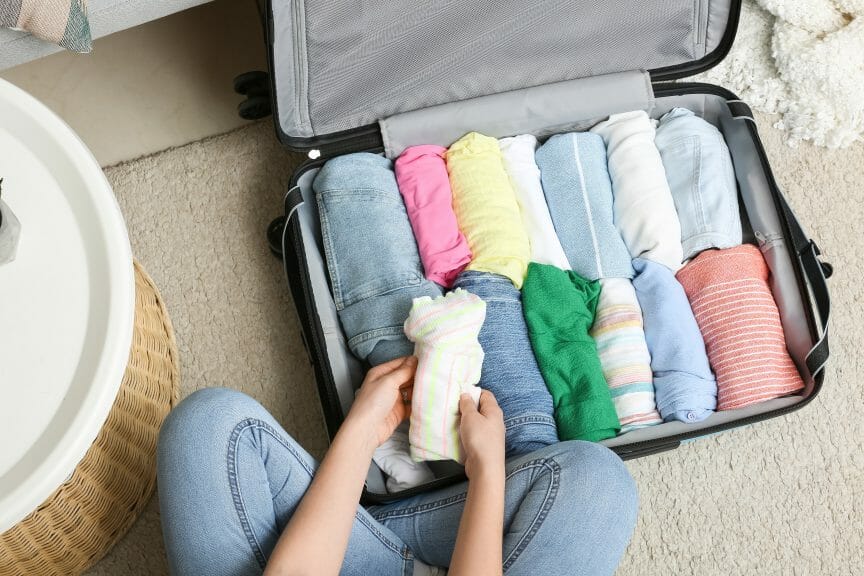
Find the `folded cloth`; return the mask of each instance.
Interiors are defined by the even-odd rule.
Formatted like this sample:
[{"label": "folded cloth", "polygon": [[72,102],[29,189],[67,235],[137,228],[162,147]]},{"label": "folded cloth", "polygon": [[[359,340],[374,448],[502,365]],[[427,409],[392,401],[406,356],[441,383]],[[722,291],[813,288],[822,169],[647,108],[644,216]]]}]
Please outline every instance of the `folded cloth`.
[{"label": "folded cloth", "polygon": [[562,269],[570,269],[569,263],[556,233],[542,188],[540,171],[535,160],[535,152],[538,140],[532,135],[521,135],[499,140],[504,166],[513,187],[520,208],[522,220],[529,239],[531,250],[531,261],[552,265]]},{"label": "folded cloth", "polygon": [[645,259],[635,259],[632,263],[637,274],[632,281],[642,311],[645,335],[650,354],[657,408],[665,421],[678,420],[691,423],[705,419],[715,410],[717,403],[717,383],[709,365],[702,336],[683,288],[669,269],[662,265]]},{"label": "folded cloth", "polygon": [[463,461],[459,437],[459,402],[461,393],[469,393],[478,403],[481,389],[476,385],[480,380],[484,354],[477,337],[485,320],[486,304],[477,296],[459,288],[434,300],[427,297],[415,298],[410,314],[404,325],[406,335],[414,343],[418,364],[414,379],[409,435],[411,455],[415,461],[448,460]]},{"label": "folded cloth", "polygon": [[473,271],[464,271],[457,278],[454,287],[468,290],[486,301],[486,318],[479,335],[479,341],[485,354],[479,387],[492,391],[504,415],[506,453],[508,457],[527,453],[559,441],[553,414],[553,402],[539,369],[530,343],[523,313],[520,293],[508,278],[495,274]]},{"label": "folded cloth", "polygon": [[414,298],[423,296],[436,297],[441,295],[440,288],[424,278],[416,244],[389,160],[379,155],[368,153],[356,153],[332,158],[321,168],[313,182],[320,218],[322,240],[336,308],[350,348],[357,357],[374,365],[412,354],[414,346],[405,336],[403,328]]},{"label": "folded cloth", "polygon": [[539,366],[553,399],[559,438],[563,440],[581,440],[598,441],[613,437],[621,428],[607,383],[604,377],[596,346],[589,332],[593,323],[601,289],[599,282],[586,280],[574,272],[531,262],[523,289],[524,312],[530,340]]},{"label": "folded cloth", "polygon": [[504,167],[497,139],[471,132],[450,146],[446,154],[446,161],[453,193],[453,206],[459,226],[467,239],[473,258],[468,266],[468,270],[489,272],[507,276],[517,288],[521,288],[530,255],[529,241],[523,226],[518,204],[509,178]]},{"label": "folded cloth", "polygon": [[660,155],[654,142],[655,128],[647,113],[641,110],[614,115],[591,128],[591,132],[602,136],[608,151],[608,167],[612,182],[615,222],[632,257],[640,257],[664,264],[674,272],[680,268],[682,263],[681,229]]},{"label": "folded cloth", "polygon": [[760,250],[748,243],[734,248],[704,251],[684,267],[677,276],[686,293],[704,340],[709,361],[716,375],[718,390],[718,410],[734,409],[797,392],[805,386],[788,353],[779,313],[768,283],[769,271]]},{"label": "folded cloth", "polygon": [[553,136],[536,151],[536,162],[540,169],[543,189],[555,230],[571,267],[579,275],[590,280],[609,277],[632,277],[631,258],[613,220],[613,204],[612,189],[606,163],[606,151],[601,137],[588,133],[570,133]]},{"label": "folded cloth", "polygon": [[656,134],[655,143],[661,155],[667,178],[681,227],[681,238],[684,261],[691,259],[707,248],[729,248],[742,244],[742,230],[739,211],[736,179],[729,151],[724,138],[717,128],[687,109],[675,108],[660,118]]},{"label": "folded cloth", "polygon": [[600,280],[600,292],[594,322],[590,332],[595,342],[604,378],[607,382],[620,424],[622,433],[662,422],[655,405],[654,386],[652,382],[651,359],[643,330],[642,313],[631,281],[626,278],[608,278]]},{"label": "folded cloth", "polygon": [[373,460],[376,464],[387,476],[386,485],[387,491],[391,493],[398,492],[432,481],[434,477],[433,473],[424,462],[415,462],[410,456],[408,433],[408,420],[398,426],[392,435],[373,452]]},{"label": "folded cloth", "polygon": [[447,148],[431,145],[421,145],[407,148],[395,162],[395,174],[414,233],[425,272],[426,278],[448,289],[457,275],[471,261],[471,253],[466,240],[459,228],[452,205],[452,195],[449,178],[444,158]]}]

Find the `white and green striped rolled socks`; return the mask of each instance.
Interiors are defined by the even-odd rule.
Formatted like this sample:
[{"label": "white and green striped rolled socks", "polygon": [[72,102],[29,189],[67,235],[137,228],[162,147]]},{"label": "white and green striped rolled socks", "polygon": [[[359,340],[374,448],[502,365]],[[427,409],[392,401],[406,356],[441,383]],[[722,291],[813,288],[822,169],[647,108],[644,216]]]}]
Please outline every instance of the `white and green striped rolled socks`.
[{"label": "white and green striped rolled socks", "polygon": [[404,326],[406,336],[414,343],[418,364],[413,389],[409,436],[411,456],[415,461],[442,460],[464,461],[458,433],[459,421],[459,400],[462,393],[469,393],[477,404],[481,391],[477,384],[480,379],[484,352],[477,339],[486,315],[486,303],[477,296],[463,289],[458,289],[434,300],[429,297],[416,298]]}]

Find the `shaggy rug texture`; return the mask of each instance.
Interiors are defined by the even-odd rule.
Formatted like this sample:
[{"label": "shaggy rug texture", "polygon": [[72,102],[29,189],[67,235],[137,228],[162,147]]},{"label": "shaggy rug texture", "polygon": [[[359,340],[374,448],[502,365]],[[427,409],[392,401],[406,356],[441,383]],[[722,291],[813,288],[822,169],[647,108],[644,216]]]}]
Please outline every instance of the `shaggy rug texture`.
[{"label": "shaggy rug texture", "polygon": [[[679,574],[720,575],[857,574],[864,565],[864,424],[859,411],[864,390],[862,307],[864,287],[860,277],[864,229],[864,145],[839,150],[817,149],[807,142],[794,149],[784,145],[782,132],[771,128],[772,118],[756,115],[775,173],[796,211],[837,271],[830,282],[833,297],[832,354],[823,391],[811,405],[790,415],[686,444],[676,450],[627,463],[639,486],[641,505],[638,526],[617,574],[639,576]],[[208,385],[240,389],[262,402],[294,437],[318,458],[328,445],[317,392],[299,334],[300,329],[279,261],[270,254],[263,234],[268,223],[280,210],[291,172],[303,158],[286,153],[276,142],[271,124],[264,122],[237,131],[106,169],[128,224],[133,250],[160,287],[175,326],[180,353],[183,396]],[[90,574],[136,576],[167,574],[156,497],[130,532]]]},{"label": "shaggy rug texture", "polygon": [[764,112],[781,114],[774,126],[786,132],[787,143],[794,146],[803,139],[828,148],[842,148],[861,141],[864,133],[864,0],[745,0],[735,43],[728,57],[715,68],[701,75],[698,79],[730,88],[753,107]]}]

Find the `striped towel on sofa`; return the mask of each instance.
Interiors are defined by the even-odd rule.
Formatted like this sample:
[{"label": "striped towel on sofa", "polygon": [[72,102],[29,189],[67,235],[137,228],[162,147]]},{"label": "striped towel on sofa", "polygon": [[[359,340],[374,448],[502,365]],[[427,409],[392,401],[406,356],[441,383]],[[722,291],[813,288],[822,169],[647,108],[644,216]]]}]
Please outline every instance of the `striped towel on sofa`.
[{"label": "striped towel on sofa", "polygon": [[69,50],[85,53],[90,52],[92,47],[91,34],[87,17],[86,0],[0,0],[0,27],[20,29],[28,32],[39,38],[59,45]]}]

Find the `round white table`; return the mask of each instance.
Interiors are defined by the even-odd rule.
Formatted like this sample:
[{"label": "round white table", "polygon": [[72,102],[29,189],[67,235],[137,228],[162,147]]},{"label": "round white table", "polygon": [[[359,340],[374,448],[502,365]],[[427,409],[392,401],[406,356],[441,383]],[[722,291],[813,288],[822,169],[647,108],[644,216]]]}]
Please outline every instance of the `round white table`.
[{"label": "round white table", "polygon": [[1,197],[16,215],[22,228],[15,260],[0,266],[0,533],[12,527],[42,503],[72,473],[100,430],[116,397],[129,357],[135,307],[135,287],[131,250],[123,218],[108,181],[90,151],[63,121],[27,93],[0,79],[0,177],[4,178]]}]

